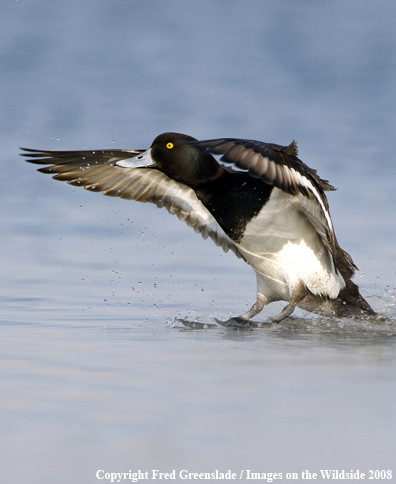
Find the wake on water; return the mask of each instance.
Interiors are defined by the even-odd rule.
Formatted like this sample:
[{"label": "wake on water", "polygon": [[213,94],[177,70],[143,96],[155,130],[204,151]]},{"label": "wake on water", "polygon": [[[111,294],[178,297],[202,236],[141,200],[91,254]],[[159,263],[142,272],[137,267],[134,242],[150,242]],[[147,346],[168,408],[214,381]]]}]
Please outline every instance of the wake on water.
[{"label": "wake on water", "polygon": [[248,331],[267,330],[278,333],[300,333],[345,335],[365,337],[371,336],[392,337],[396,336],[396,289],[386,291],[381,295],[366,297],[378,315],[368,316],[363,319],[357,320],[350,318],[333,318],[320,316],[300,310],[296,310],[297,316],[293,315],[276,324],[270,322],[270,316],[262,313],[261,320],[252,320],[247,322],[236,317],[223,321],[214,317],[178,318],[167,324],[175,329],[194,330]]}]

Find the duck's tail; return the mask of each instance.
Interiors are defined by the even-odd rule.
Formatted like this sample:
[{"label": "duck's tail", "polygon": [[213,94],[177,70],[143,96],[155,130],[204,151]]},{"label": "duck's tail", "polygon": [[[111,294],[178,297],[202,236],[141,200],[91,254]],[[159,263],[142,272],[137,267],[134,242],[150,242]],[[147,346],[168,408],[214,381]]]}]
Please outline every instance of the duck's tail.
[{"label": "duck's tail", "polygon": [[356,319],[365,319],[368,317],[378,316],[359,292],[358,286],[350,280],[347,280],[345,288],[341,290],[336,300],[324,297],[319,297],[309,293],[303,300],[298,303],[299,308],[327,317],[350,317]]}]

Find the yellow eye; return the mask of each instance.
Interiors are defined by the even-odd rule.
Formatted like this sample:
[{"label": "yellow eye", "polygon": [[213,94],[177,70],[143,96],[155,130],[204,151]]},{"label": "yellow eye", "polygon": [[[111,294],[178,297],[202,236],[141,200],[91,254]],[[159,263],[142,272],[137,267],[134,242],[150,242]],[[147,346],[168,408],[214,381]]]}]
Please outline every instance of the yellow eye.
[{"label": "yellow eye", "polygon": [[167,149],[172,149],[174,147],[173,143],[170,142],[166,144]]}]

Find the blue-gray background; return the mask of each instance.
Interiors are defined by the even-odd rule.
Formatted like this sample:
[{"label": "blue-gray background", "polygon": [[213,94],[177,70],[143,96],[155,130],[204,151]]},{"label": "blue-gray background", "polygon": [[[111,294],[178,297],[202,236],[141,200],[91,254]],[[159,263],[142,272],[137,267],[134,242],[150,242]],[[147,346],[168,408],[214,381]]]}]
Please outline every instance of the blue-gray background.
[{"label": "blue-gray background", "polygon": [[[1,215],[0,267],[1,476],[5,483],[96,483],[95,471],[161,470],[220,471],[293,472],[326,469],[393,469],[396,428],[395,288],[396,194],[395,186],[396,82],[396,7],[393,1],[377,0],[322,1],[118,0],[2,0],[0,8],[0,64]],[[178,315],[208,321],[242,313],[255,298],[255,274],[231,254],[225,254],[164,211],[151,206],[106,198],[50,180],[18,157],[18,146],[41,149],[147,148],[158,133],[177,130],[201,139],[224,136],[250,138],[282,144],[298,140],[300,157],[340,190],[328,195],[338,239],[362,270],[355,277],[372,306],[392,319],[390,324],[373,327],[345,322],[327,322],[297,311],[298,319],[279,328],[248,332],[184,331],[173,321]],[[278,308],[267,308],[264,316],[273,314]]]}]

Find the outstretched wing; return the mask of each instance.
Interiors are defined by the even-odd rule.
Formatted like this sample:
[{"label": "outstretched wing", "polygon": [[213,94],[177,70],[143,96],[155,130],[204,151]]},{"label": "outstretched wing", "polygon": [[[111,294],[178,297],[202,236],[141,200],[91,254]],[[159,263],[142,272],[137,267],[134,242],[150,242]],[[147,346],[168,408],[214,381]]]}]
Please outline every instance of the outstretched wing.
[{"label": "outstretched wing", "polygon": [[306,165],[297,157],[298,151],[295,140],[288,147],[252,140],[229,138],[219,139],[185,142],[199,149],[206,150],[215,155],[222,155],[220,161],[231,165],[231,169],[235,168],[245,171],[250,175],[278,188],[294,196],[298,196],[300,201],[301,209],[305,214],[330,250],[333,252],[336,242],[327,199],[323,191],[335,190],[326,180],[322,180],[317,174],[316,170],[312,169]]},{"label": "outstretched wing", "polygon": [[50,165],[39,169],[40,172],[52,174],[54,179],[67,182],[75,186],[81,186],[90,191],[101,192],[105,195],[143,202],[150,202],[156,204],[158,208],[165,207],[169,213],[174,214],[181,220],[185,222],[205,239],[209,237],[226,252],[231,249],[239,258],[244,258],[211,214],[199,200],[192,189],[171,179],[161,172],[150,168],[126,168],[115,165],[117,161],[135,157],[145,150],[138,150],[60,151],[44,151],[24,149],[26,161],[37,164],[45,164]]},{"label": "outstretched wing", "polygon": [[185,142],[202,150],[207,150],[216,155],[222,155],[221,161],[231,164],[240,169],[245,170],[251,175],[277,187],[293,195],[297,195],[299,192],[308,197],[312,195],[309,181],[314,183],[323,191],[335,189],[326,180],[322,180],[317,174],[316,170],[312,169],[306,165],[297,157],[298,151],[295,140],[288,147],[252,140],[229,138],[218,139]]}]

